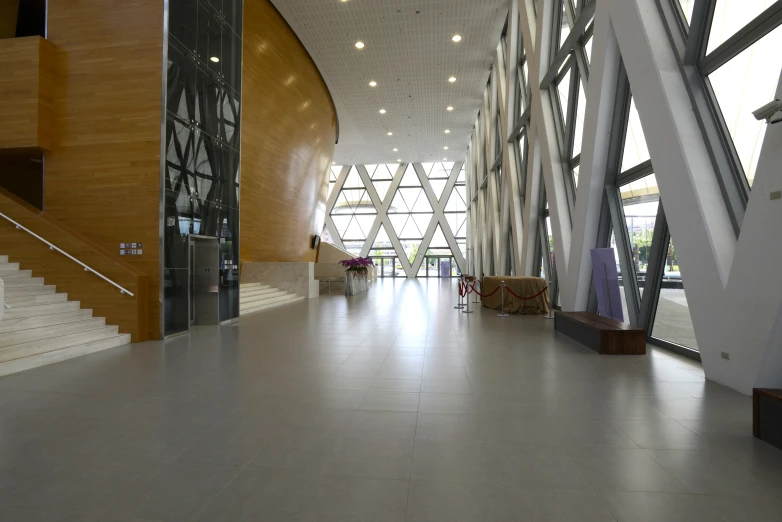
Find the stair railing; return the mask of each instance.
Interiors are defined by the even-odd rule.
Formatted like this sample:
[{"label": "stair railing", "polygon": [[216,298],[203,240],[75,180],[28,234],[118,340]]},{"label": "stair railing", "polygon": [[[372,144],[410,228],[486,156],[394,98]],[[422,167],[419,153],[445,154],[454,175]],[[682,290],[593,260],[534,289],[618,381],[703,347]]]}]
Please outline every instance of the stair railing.
[{"label": "stair railing", "polygon": [[0,216],[12,224],[18,229],[26,232],[35,238],[44,243],[52,250],[59,252],[66,257],[84,268],[84,270],[94,274],[115,287],[120,290],[120,294],[126,294],[130,296],[134,296],[134,294],[120,285],[105,276],[69,254],[45,239],[41,237],[4,214],[0,212]]}]

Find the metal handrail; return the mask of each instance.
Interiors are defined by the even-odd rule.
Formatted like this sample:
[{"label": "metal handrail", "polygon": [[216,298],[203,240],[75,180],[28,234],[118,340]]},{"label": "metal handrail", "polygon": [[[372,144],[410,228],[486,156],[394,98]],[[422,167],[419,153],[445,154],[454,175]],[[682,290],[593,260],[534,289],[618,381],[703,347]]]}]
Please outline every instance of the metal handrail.
[{"label": "metal handrail", "polygon": [[71,260],[83,267],[85,271],[89,271],[120,290],[121,294],[127,294],[130,296],[134,296],[134,294],[105,276],[90,267],[38,235],[28,229],[2,213],[0,213],[0,217],[4,218],[11,223],[17,228],[26,232],[49,246],[50,250],[55,250],[62,254]]}]

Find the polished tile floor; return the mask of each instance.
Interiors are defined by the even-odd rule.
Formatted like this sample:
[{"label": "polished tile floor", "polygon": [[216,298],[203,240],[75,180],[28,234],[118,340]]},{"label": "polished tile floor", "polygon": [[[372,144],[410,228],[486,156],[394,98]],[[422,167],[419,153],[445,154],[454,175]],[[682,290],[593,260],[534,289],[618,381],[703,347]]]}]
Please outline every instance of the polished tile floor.
[{"label": "polished tile floor", "polygon": [[501,319],[488,309],[469,315],[454,311],[455,283],[435,280],[384,280],[367,294],[349,299],[335,294],[244,317],[234,326],[197,328],[189,337],[119,348],[0,379],[0,521],[173,521],[489,522],[493,521],[662,522],[684,521],[777,522],[782,519],[782,452],[751,438],[751,399],[706,381],[699,365],[655,348],[645,357],[600,357],[552,332],[552,321],[530,316]]}]

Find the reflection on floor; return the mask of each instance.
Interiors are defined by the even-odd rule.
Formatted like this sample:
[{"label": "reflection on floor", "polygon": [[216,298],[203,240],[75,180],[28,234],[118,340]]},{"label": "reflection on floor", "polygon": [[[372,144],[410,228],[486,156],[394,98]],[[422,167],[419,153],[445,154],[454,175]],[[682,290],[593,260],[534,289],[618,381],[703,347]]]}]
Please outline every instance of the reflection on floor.
[{"label": "reflection on floor", "polygon": [[778,522],[782,506],[782,452],[752,438],[750,399],[705,380],[698,364],[654,348],[648,356],[607,357],[597,355],[552,332],[552,321],[532,316],[501,318],[488,309],[469,315],[453,310],[457,290],[454,281],[380,280],[370,292],[350,299],[334,294],[246,316],[233,326],[198,328],[189,337],[119,348],[0,379],[0,520],[117,521],[407,521],[727,521]]}]

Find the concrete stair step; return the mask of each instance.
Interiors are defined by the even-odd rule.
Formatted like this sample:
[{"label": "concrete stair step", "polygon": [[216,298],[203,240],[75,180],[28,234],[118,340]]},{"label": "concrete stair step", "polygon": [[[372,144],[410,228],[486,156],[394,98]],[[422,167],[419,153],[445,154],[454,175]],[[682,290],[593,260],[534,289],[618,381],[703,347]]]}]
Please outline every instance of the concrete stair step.
[{"label": "concrete stair step", "polygon": [[269,285],[263,285],[263,284],[259,282],[256,282],[252,283],[240,283],[240,290],[244,289],[259,288],[257,287],[265,288],[269,288]]},{"label": "concrete stair step", "polygon": [[84,332],[105,327],[105,318],[90,318],[83,320],[70,322],[68,323],[14,331],[3,334],[0,338],[0,348],[47,339],[77,333]]},{"label": "concrete stair step", "polygon": [[0,376],[18,372],[50,364],[112,348],[129,344],[131,340],[130,334],[118,334],[98,340],[24,357],[0,363]]},{"label": "concrete stair step", "polygon": [[6,299],[14,297],[33,296],[46,295],[56,293],[56,287],[53,285],[45,285],[41,286],[21,287],[5,288],[5,297]]},{"label": "concrete stair step", "polygon": [[278,290],[278,291],[270,293],[257,296],[249,297],[240,296],[240,309],[244,306],[250,306],[255,303],[258,303],[284,297],[288,295],[293,295],[287,292]]},{"label": "concrete stair step", "polygon": [[3,323],[7,319],[13,319],[29,317],[42,316],[53,314],[57,314],[65,312],[71,312],[79,310],[80,304],[77,300],[71,302],[55,303],[27,306],[23,307],[6,309],[4,314]]},{"label": "concrete stair step", "polygon": [[118,335],[118,326],[105,326],[94,329],[61,336],[22,343],[0,348],[0,362],[4,362],[62,349],[86,344],[107,339]]},{"label": "concrete stair step", "polygon": [[27,276],[23,278],[2,278],[6,289],[11,288],[42,286],[44,285],[44,278],[34,278]]},{"label": "concrete stair step", "polygon": [[7,272],[15,271],[19,270],[20,265],[18,263],[0,262],[0,274]]},{"label": "concrete stair step", "polygon": [[67,301],[67,294],[63,293],[51,293],[41,295],[6,297],[5,302],[12,308],[19,308],[34,305],[52,303],[58,303]]},{"label": "concrete stair step", "polygon": [[276,288],[266,288],[258,290],[250,290],[240,291],[240,298],[249,297],[253,297],[261,295],[266,295],[272,293],[279,292],[280,290]]},{"label": "concrete stair step", "polygon": [[255,304],[251,307],[244,308],[240,306],[240,316],[256,312],[286,304],[306,299],[304,297],[293,294],[289,294],[280,298],[271,299],[260,304]]},{"label": "concrete stair step", "polygon": [[32,277],[32,270],[16,270],[0,273],[0,279],[6,281],[14,279],[23,279]]},{"label": "concrete stair step", "polygon": [[39,328],[48,326],[65,325],[74,322],[84,321],[92,317],[92,310],[88,309],[80,310],[31,317],[9,318],[6,314],[0,322],[0,334],[4,335],[13,332]]}]

